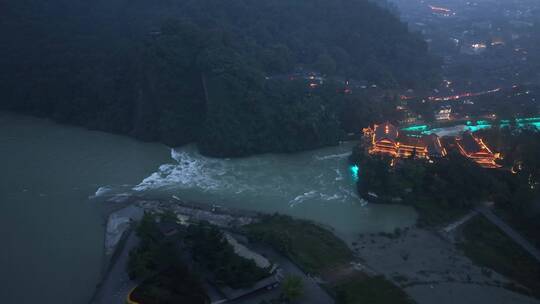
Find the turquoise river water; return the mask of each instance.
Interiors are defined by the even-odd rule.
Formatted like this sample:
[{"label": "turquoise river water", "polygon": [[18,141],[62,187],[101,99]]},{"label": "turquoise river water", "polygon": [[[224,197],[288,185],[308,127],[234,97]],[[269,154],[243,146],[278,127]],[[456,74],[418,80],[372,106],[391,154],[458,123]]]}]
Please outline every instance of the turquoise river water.
[{"label": "turquoise river water", "polygon": [[3,303],[13,304],[48,303],[87,304],[98,282],[101,271],[104,221],[99,210],[106,198],[115,195],[135,194],[149,197],[168,198],[175,195],[184,199],[266,212],[278,212],[317,221],[331,227],[339,234],[347,238],[359,233],[389,231],[414,224],[417,216],[412,209],[402,206],[366,204],[357,197],[354,186],[354,172],[346,162],[354,143],[289,155],[269,154],[237,159],[214,159],[201,156],[193,145],[172,150],[160,144],[144,143],[125,137],[56,124],[45,120],[4,113],[0,113],[0,153],[2,168],[0,184],[0,231],[4,232],[0,254],[0,297]]}]

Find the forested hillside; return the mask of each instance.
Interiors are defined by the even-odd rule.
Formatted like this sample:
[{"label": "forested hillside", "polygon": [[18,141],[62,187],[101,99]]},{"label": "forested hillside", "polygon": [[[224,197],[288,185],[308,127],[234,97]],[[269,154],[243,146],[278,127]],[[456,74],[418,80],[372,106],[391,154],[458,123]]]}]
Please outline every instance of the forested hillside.
[{"label": "forested hillside", "polygon": [[[161,141],[172,146],[198,141],[202,153],[215,156],[238,156],[264,152],[288,152],[335,144],[343,131],[341,118],[344,107],[343,79],[363,80],[385,87],[411,87],[426,86],[437,77],[438,64],[428,53],[426,45],[420,36],[408,32],[407,26],[389,12],[365,0],[307,0],[301,1],[279,0],[98,0],[94,1],[72,0],[4,0],[0,6],[2,13],[0,32],[0,62],[2,69],[0,76],[0,108],[53,118],[58,121],[117,133],[128,134],[144,140]],[[312,71],[324,75],[324,83],[313,88],[301,77],[288,77],[299,71]]]}]

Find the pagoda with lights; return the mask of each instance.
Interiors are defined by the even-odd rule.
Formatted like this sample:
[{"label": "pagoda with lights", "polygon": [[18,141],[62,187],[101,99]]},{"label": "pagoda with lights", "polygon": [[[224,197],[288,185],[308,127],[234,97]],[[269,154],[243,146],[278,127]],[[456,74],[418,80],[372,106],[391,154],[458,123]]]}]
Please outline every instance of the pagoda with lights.
[{"label": "pagoda with lights", "polygon": [[438,136],[434,134],[419,136],[401,132],[393,125],[388,122],[376,125],[364,129],[364,136],[370,139],[371,145],[368,151],[371,154],[385,154],[393,157],[406,158],[412,157],[422,159],[428,159],[432,158],[443,157],[447,155],[446,149],[442,145]]},{"label": "pagoda with lights", "polygon": [[493,153],[489,147],[485,143],[481,138],[476,137],[470,132],[466,132],[456,139],[456,143],[458,147],[461,154],[475,162],[481,166],[485,168],[500,168],[501,166],[494,161],[499,158],[499,154]]}]

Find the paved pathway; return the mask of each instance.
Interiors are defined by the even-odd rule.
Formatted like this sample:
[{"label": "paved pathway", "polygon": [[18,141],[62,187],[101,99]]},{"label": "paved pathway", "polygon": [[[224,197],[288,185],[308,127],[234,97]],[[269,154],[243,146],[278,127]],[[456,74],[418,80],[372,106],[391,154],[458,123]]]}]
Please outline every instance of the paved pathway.
[{"label": "paved pathway", "polygon": [[139,239],[135,234],[133,230],[128,237],[122,249],[122,251],[117,258],[114,264],[103,281],[102,285],[92,304],[125,304],[127,295],[136,285],[136,283],[130,280],[126,270],[129,257],[130,250],[139,244]]},{"label": "paved pathway", "polygon": [[509,237],[513,240],[525,250],[538,261],[540,262],[540,251],[533,245],[497,216],[487,207],[478,207],[474,209],[483,215],[491,222],[498,227]]},{"label": "paved pathway", "polygon": [[478,214],[479,213],[475,210],[472,210],[472,211],[460,219],[450,224],[444,228],[442,230],[447,233],[448,233],[452,231],[463,224],[467,222]]}]

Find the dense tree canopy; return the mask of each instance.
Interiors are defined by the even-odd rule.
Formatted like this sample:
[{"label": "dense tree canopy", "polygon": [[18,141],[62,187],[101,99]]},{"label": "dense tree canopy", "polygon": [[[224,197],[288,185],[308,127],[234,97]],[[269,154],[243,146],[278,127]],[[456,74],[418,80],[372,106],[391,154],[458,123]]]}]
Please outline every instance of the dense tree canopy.
[{"label": "dense tree canopy", "polygon": [[481,167],[460,155],[457,151],[451,151],[446,158],[438,159],[433,163],[425,162],[420,160],[402,159],[393,167],[390,166],[390,158],[385,156],[366,155],[361,147],[356,147],[350,160],[360,167],[359,179],[357,185],[360,195],[373,201],[367,192],[372,192],[378,194],[378,201],[385,202],[399,202],[403,204],[413,206],[419,213],[418,224],[424,226],[434,226],[448,223],[465,213],[479,203],[496,199],[504,190],[507,172],[490,171]]},{"label": "dense tree canopy", "polygon": [[[364,80],[385,87],[413,87],[429,83],[438,72],[437,62],[428,54],[426,44],[419,35],[410,33],[394,14],[365,0],[339,1],[308,0],[302,1],[273,0],[265,1],[243,0],[222,1],[216,0],[112,0],[106,1],[58,0],[45,2],[37,0],[4,0],[0,43],[7,47],[0,49],[0,62],[4,70],[0,76],[1,108],[50,117],[58,121],[135,136],[142,139],[160,141],[173,146],[197,141],[205,154],[219,156],[237,156],[261,152],[287,152],[337,143],[340,133],[344,98],[338,89],[344,79]],[[295,71],[305,75],[309,70],[325,75],[326,82],[316,89],[310,88],[305,77],[291,78]]]},{"label": "dense tree canopy", "polygon": [[223,232],[211,225],[191,225],[188,230],[188,234],[186,238],[186,242],[191,249],[194,260],[214,274],[214,279],[216,284],[230,287],[235,289],[240,288],[250,288],[257,282],[269,276],[270,276],[270,269],[262,269],[252,260],[241,257],[235,253],[234,249],[231,244],[227,241]]},{"label": "dense tree canopy", "polygon": [[363,197],[372,199],[367,192],[377,193],[381,202],[391,202],[393,198],[401,198],[401,203],[413,206],[420,212],[419,224],[434,225],[448,222],[477,204],[489,201],[494,202],[496,206],[517,219],[524,230],[533,231],[532,237],[540,244],[538,233],[540,214],[540,162],[537,157],[540,153],[540,132],[532,128],[509,127],[511,128],[494,128],[478,131],[477,136],[484,139],[493,150],[502,153],[502,159],[497,160],[504,166],[500,169],[484,169],[450,148],[448,157],[437,159],[432,163],[416,160],[400,159],[394,167],[390,167],[390,158],[374,155],[366,155],[364,148],[360,146],[355,148],[351,157],[351,162],[359,166],[359,179],[357,184],[359,192]]}]

